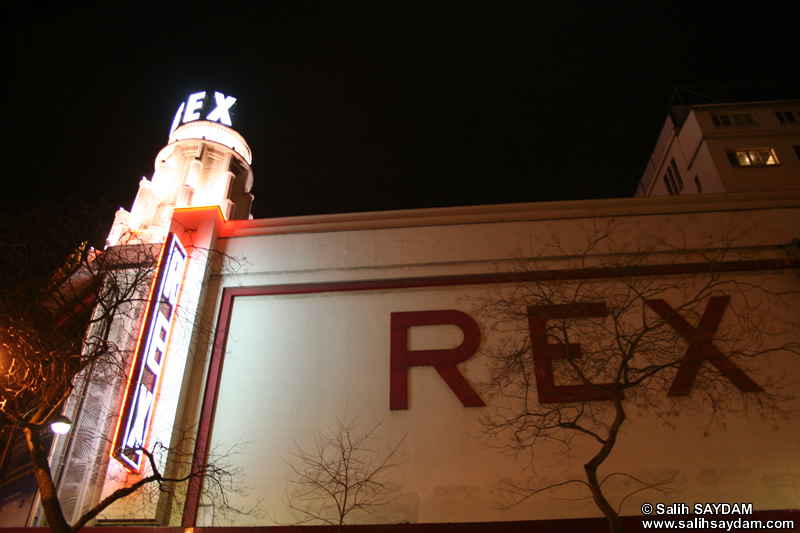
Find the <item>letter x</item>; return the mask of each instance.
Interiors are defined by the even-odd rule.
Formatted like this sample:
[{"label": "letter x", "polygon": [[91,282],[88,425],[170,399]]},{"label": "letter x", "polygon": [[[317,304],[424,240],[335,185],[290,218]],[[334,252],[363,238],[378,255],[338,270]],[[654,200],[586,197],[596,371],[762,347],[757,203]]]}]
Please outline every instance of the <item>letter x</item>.
[{"label": "letter x", "polygon": [[667,396],[684,396],[689,394],[699,371],[705,361],[709,361],[714,366],[743,392],[760,392],[764,390],[732,362],[722,354],[713,343],[713,339],[730,300],[730,296],[717,296],[710,299],[697,328],[693,327],[662,299],[645,300],[645,303],[652,309],[686,340],[689,344]]},{"label": "letter x", "polygon": [[215,92],[214,96],[215,98],[216,107],[206,116],[206,120],[211,121],[218,121],[227,126],[231,126],[231,118],[229,111],[236,101],[237,99],[232,96],[227,97],[223,94],[219,92]]}]

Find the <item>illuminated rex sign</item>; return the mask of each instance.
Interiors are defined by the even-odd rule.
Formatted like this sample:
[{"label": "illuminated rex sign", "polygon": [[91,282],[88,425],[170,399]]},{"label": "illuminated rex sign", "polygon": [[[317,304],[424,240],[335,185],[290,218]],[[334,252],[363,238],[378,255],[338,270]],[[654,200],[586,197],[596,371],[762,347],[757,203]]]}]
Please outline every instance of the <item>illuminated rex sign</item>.
[{"label": "illuminated rex sign", "polygon": [[206,91],[195,93],[190,95],[188,99],[180,104],[173,121],[170,131],[170,136],[180,125],[199,120],[204,120],[214,122],[218,122],[226,126],[232,126],[231,116],[237,99],[232,96],[227,96],[219,92],[214,92],[212,96],[208,96]]},{"label": "illuminated rex sign", "polygon": [[132,471],[140,471],[143,456],[142,449],[146,446],[172,329],[187,262],[187,253],[175,235],[170,234],[164,246],[153,286],[131,369],[112,449],[112,457]]}]

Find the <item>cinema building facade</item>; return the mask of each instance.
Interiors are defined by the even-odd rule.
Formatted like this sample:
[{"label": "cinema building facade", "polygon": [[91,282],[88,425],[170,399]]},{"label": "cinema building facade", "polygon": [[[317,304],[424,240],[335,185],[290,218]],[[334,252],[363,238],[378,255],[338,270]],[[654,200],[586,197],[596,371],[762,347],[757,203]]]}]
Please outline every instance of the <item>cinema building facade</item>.
[{"label": "cinema building facade", "polygon": [[120,486],[133,483],[149,469],[137,447],[165,443],[172,451],[160,458],[165,471],[182,475],[219,460],[236,476],[227,504],[246,513],[230,513],[199,483],[180,484],[152,499],[131,497],[108,508],[96,524],[198,527],[286,525],[305,521],[304,508],[321,515],[324,495],[303,499],[293,471],[306,467],[298,450],[313,454],[326,431],[340,424],[370,431],[373,466],[394,452],[379,480],[388,493],[370,513],[353,511],[346,521],[358,524],[492,523],[496,532],[530,521],[571,520],[602,516],[586,484],[585,464],[599,452],[618,400],[628,414],[609,456],[598,470],[607,499],[623,515],[641,516],[643,504],[747,503],[755,513],[796,509],[800,503],[800,426],[792,413],[797,407],[797,354],[790,349],[800,338],[798,244],[800,190],[465,207],[250,220],[251,184],[250,151],[225,114],[226,95],[194,94],[180,110],[167,145],[158,155],[153,180],[144,180],[130,212],[120,210],[109,238],[109,247],[158,245],[159,272],[141,321],[120,324],[118,331],[132,333],[127,382],[89,384],[65,406],[76,427],[51,448],[63,505],[69,521]]}]

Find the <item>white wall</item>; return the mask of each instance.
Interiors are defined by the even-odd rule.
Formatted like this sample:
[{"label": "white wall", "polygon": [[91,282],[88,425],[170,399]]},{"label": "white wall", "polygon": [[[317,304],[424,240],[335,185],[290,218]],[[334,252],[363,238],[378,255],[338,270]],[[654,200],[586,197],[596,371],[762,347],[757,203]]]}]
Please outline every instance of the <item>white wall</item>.
[{"label": "white wall", "polygon": [[[286,489],[286,464],[295,443],[308,450],[319,432],[341,419],[370,427],[378,423],[378,449],[385,450],[404,439],[398,455],[404,462],[386,477],[399,486],[398,499],[371,517],[355,517],[368,522],[443,522],[555,518],[599,515],[592,503],[574,498],[588,494],[578,484],[536,497],[508,511],[497,510],[502,494],[495,488],[501,477],[540,486],[582,477],[582,466],[597,445],[579,438],[569,461],[554,444],[537,448],[537,461],[532,469],[526,456],[515,459],[482,443],[479,418],[502,405],[502,399],[483,396],[488,407],[464,407],[432,367],[411,368],[409,410],[391,411],[389,405],[390,317],[392,312],[449,309],[462,310],[480,321],[485,348],[500,340],[477,314],[471,298],[484,296],[501,286],[477,285],[282,296],[248,296],[235,300],[213,433],[213,446],[221,450],[239,442],[244,448],[237,457],[249,495],[232,503],[247,509],[259,501],[264,517],[234,517],[234,525],[289,523],[295,520],[280,498]],[[686,204],[687,214],[622,216],[617,219],[569,216],[559,219],[529,221],[472,223],[467,216],[459,224],[268,235],[222,239],[219,244],[227,253],[248,258],[248,272],[223,279],[223,285],[268,285],[489,273],[511,269],[510,257],[517,250],[528,256],[552,255],[549,268],[565,267],[570,261],[544,245],[559,239],[566,255],[581,250],[587,234],[608,223],[617,224],[605,252],[649,250],[648,262],[691,262],[732,238],[738,246],[788,244],[796,235],[800,214],[797,208],[728,211],[724,206]],[[681,492],[668,496],[645,492],[626,501],[622,514],[638,514],[640,502],[753,502],[756,509],[795,508],[800,502],[800,427],[793,418],[772,423],[755,417],[730,419],[723,427],[707,417],[683,413],[665,422],[633,411],[604,473],[620,471],[652,480],[675,476],[672,488]],[[411,329],[411,349],[453,347],[462,339],[453,326]],[[735,275],[795,291],[799,288],[796,270],[775,274]],[[487,375],[486,360],[478,354],[458,367],[476,390]],[[779,310],[782,318],[798,324],[798,309],[793,305]],[[778,356],[775,368],[798,368],[794,357]],[[631,486],[620,486],[610,492],[618,502]],[[671,254],[671,247],[695,249],[692,253]],[[782,250],[748,252],[781,256]],[[216,524],[228,523],[216,515]]]}]

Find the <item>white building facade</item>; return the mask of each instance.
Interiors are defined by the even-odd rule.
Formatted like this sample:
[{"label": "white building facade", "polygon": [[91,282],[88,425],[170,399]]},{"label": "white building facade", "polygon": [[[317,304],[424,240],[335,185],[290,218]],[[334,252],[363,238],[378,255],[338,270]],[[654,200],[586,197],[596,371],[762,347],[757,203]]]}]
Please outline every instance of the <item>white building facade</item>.
[{"label": "white building facade", "polygon": [[635,196],[685,195],[788,190],[800,190],[800,100],[728,103],[686,106],[674,106],[663,127]]},{"label": "white building facade", "polygon": [[[131,212],[120,212],[109,237],[111,247],[164,243],[171,234],[181,248],[164,248],[162,307],[125,328],[139,333],[129,376],[157,374],[156,382],[140,378],[93,388],[67,405],[78,426],[72,443],[54,446],[53,456],[64,455],[60,489],[73,518],[117,487],[133,483],[148,470],[126,460],[119,428],[128,425],[141,432],[130,443],[170,445],[162,467],[181,476],[222,455],[241,490],[228,495],[231,506],[249,513],[227,513],[194,482],[154,498],[122,501],[105,512],[100,523],[197,526],[267,526],[300,522],[305,517],[290,505],[296,487],[288,480],[299,449],[312,450],[320,434],[340,421],[375,430],[371,444],[377,458],[396,448],[394,465],[382,478],[393,497],[370,514],[352,513],[352,523],[399,524],[527,521],[601,516],[585,484],[564,482],[585,479],[584,464],[598,451],[597,439],[574,432],[553,433],[515,454],[513,430],[493,435],[485,421],[519,407],[520,397],[486,385],[498,378],[492,359],[510,345],[520,346],[525,368],[532,371],[527,398],[531,406],[564,405],[565,413],[577,404],[601,413],[611,403],[603,389],[608,370],[598,370],[588,382],[563,367],[556,337],[535,338],[532,305],[594,305],[599,312],[565,316],[588,361],[591,343],[613,341],[614,307],[622,287],[643,292],[630,296],[628,311],[644,321],[661,319],[674,363],[649,385],[648,402],[637,401],[637,388],[626,392],[628,419],[600,474],[613,474],[605,486],[608,498],[622,515],[639,515],[643,503],[749,503],[757,511],[795,509],[800,503],[800,426],[792,415],[800,388],[788,374],[798,369],[797,355],[790,350],[799,339],[797,229],[800,225],[800,191],[754,192],[680,198],[640,198],[454,208],[249,220],[251,177],[249,147],[213,107],[210,92],[183,105],[169,143],[158,156],[153,180],[144,180]],[[694,110],[679,134],[664,149],[645,196],[657,196],[665,161],[678,158],[686,188],[702,156],[717,162],[716,143],[701,135],[709,110]],[[759,312],[760,339],[736,337],[743,319]],[[728,177],[709,175],[702,192],[736,190]],[[698,376],[709,376],[725,403],[703,404],[707,392]],[[571,325],[586,319],[610,335],[599,340]],[[520,313],[508,319],[490,310],[497,302]],[[81,424],[81,415],[102,405],[106,412]],[[639,491],[642,482],[667,487],[671,492]],[[762,397],[778,402],[765,411],[755,408]],[[527,290],[546,294],[549,300],[521,298]],[[226,95],[215,96],[217,107],[230,105]],[[773,145],[785,169],[783,145]],[[706,353],[698,371],[695,349]]]}]

